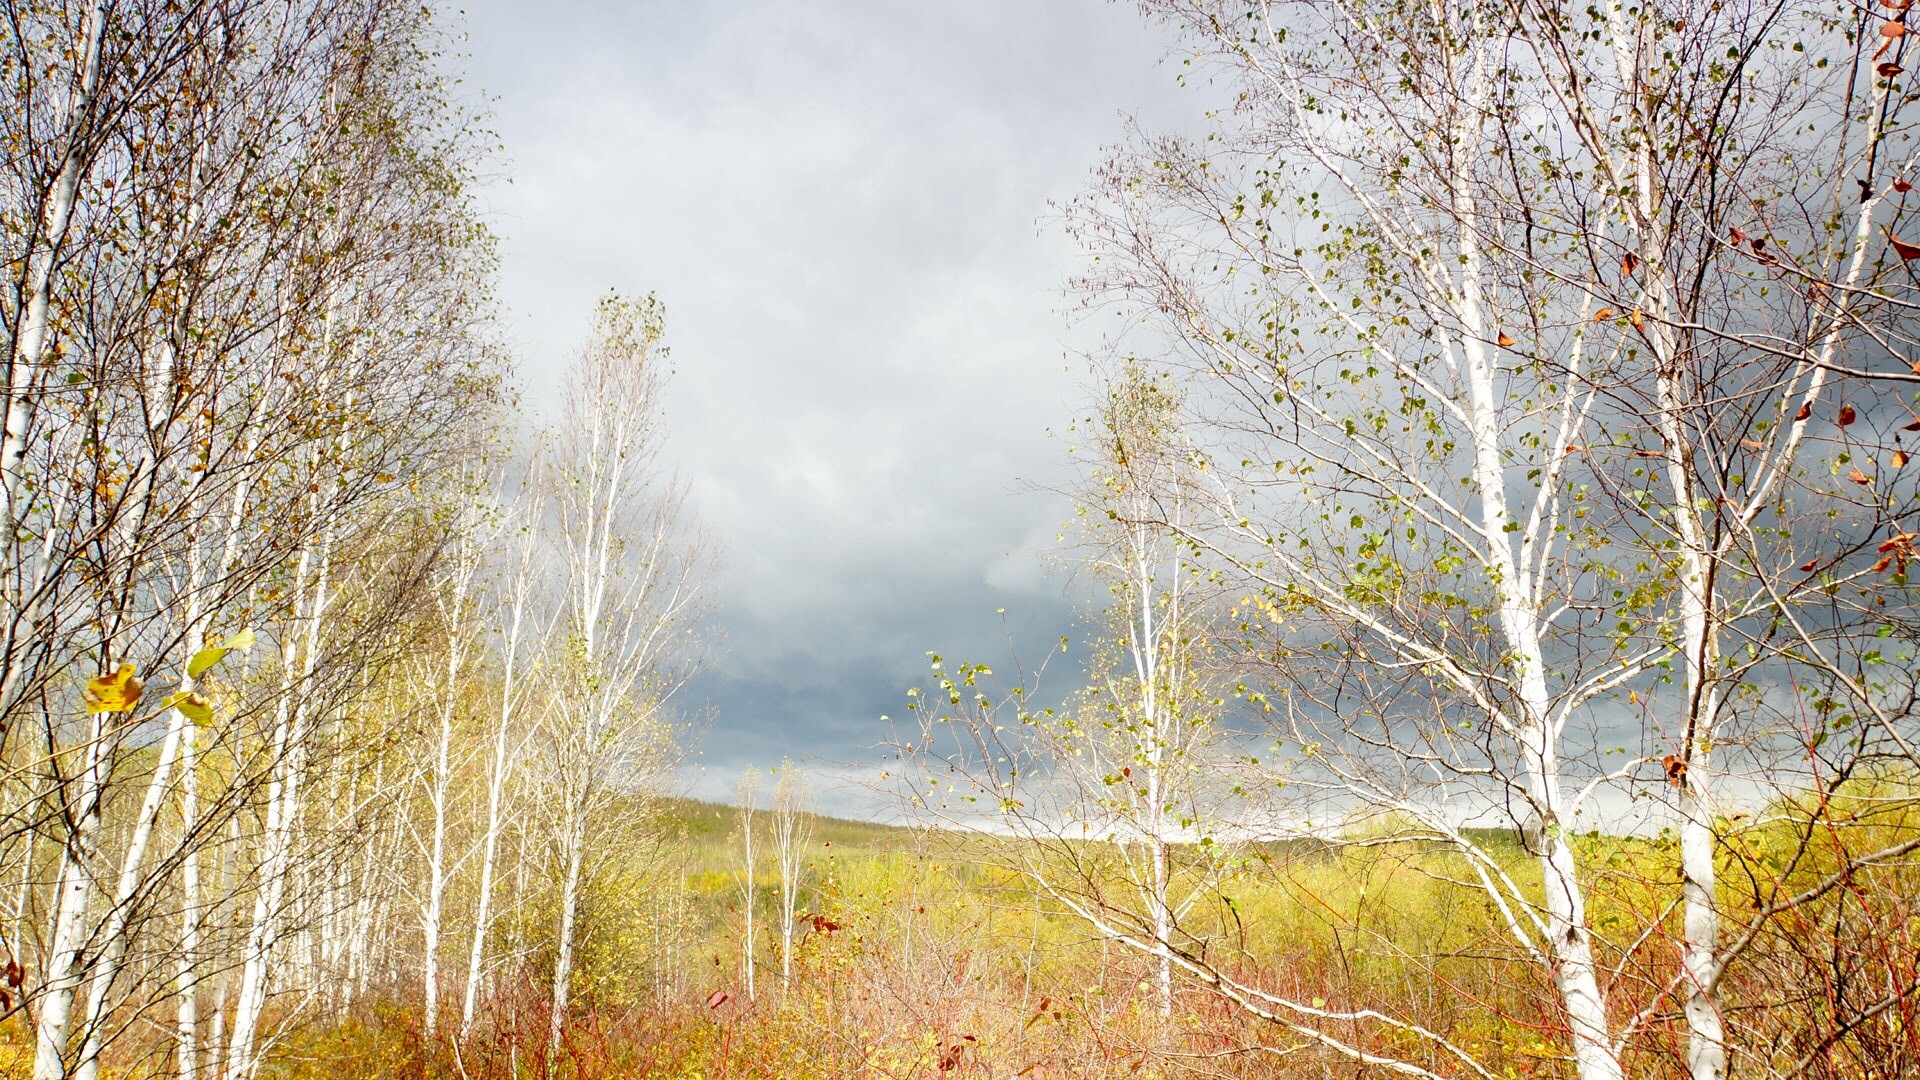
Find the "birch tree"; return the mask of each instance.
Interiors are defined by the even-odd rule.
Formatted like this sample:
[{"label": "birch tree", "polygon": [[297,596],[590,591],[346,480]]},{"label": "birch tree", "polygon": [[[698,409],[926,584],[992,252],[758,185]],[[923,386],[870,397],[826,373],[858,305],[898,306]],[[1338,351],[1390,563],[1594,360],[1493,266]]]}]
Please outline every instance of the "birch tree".
[{"label": "birch tree", "polygon": [[[1619,4],[1606,8],[1601,50],[1579,49],[1588,27],[1547,6],[1520,6],[1515,13],[1579,148],[1560,167],[1591,164],[1593,183],[1560,185],[1558,216],[1581,225],[1604,273],[1596,283],[1600,302],[1629,315],[1618,348],[1627,362],[1609,433],[1659,464],[1664,491],[1650,489],[1651,470],[1617,468],[1612,487],[1644,517],[1650,555],[1676,564],[1671,614],[1680,670],[1677,713],[1665,721],[1672,752],[1665,764],[1677,804],[1683,884],[1683,996],[1693,1080],[1718,1080],[1729,1068],[1723,1005],[1716,993],[1724,968],[1716,868],[1731,807],[1715,799],[1714,747],[1729,750],[1759,733],[1731,712],[1729,697],[1750,680],[1787,679],[1769,642],[1782,611],[1808,604],[1824,583],[1800,565],[1808,555],[1837,568],[1862,538],[1894,533],[1910,496],[1897,485],[1901,450],[1848,431],[1856,415],[1901,414],[1886,387],[1861,382],[1892,352],[1894,378],[1911,379],[1899,343],[1911,339],[1904,315],[1878,301],[1898,280],[1901,177],[1912,165],[1910,138],[1896,84],[1903,14],[1880,19],[1805,4],[1719,7],[1677,19]],[[1794,503],[1848,505],[1851,535],[1837,535]],[[1849,468],[1820,477],[1809,461],[1821,457]],[[1817,120],[1851,97],[1834,127]],[[1887,44],[1870,57],[1848,40]],[[1808,204],[1824,206],[1817,216],[1782,212]],[[1864,482],[1875,498],[1856,498],[1845,489]],[[1733,778],[1738,789],[1778,769]],[[1684,58],[1712,54],[1721,70]],[[1836,16],[1853,22],[1850,33],[1834,33]],[[1714,134],[1703,138],[1700,117],[1713,117]],[[1752,745],[1756,762],[1776,752]],[[1856,462],[1883,465],[1872,477]]]},{"label": "birch tree", "polygon": [[1110,841],[1124,854],[1124,877],[1138,896],[1140,920],[1154,945],[1155,992],[1162,1017],[1173,1014],[1173,937],[1192,906],[1210,893],[1210,881],[1236,844],[1218,826],[1224,821],[1217,781],[1231,771],[1217,743],[1221,697],[1208,691],[1211,604],[1204,591],[1208,583],[1187,555],[1178,531],[1189,526],[1190,466],[1178,429],[1178,404],[1167,384],[1128,362],[1111,379],[1093,434],[1090,489],[1082,509],[1096,566],[1111,595],[1111,640],[1095,646],[1089,692],[1064,722],[1037,726],[1049,743],[1028,756],[1069,784],[1073,821]]},{"label": "birch tree", "polygon": [[525,722],[537,689],[533,666],[546,648],[557,612],[541,602],[545,565],[539,527],[543,514],[538,480],[525,484],[521,500],[507,503],[502,531],[513,537],[500,564],[490,598],[493,614],[489,624],[500,673],[487,776],[487,806],[482,830],[480,870],[462,1008],[460,1035],[464,1038],[472,1033],[487,955],[487,945],[495,914],[494,897],[509,785],[523,761],[525,746],[539,725]]},{"label": "birch tree", "polygon": [[[472,155],[433,78],[421,79],[423,15],[380,4],[24,8],[8,23],[7,120],[14,137],[0,226],[23,274],[5,301],[12,359],[4,465],[8,517],[0,752],[10,783],[43,774],[42,797],[7,807],[8,820],[58,837],[63,851],[46,890],[51,941],[28,992],[38,1016],[37,1075],[95,1075],[114,1040],[171,999],[163,992],[132,993],[131,976],[165,966],[178,990],[181,1061],[197,1059],[198,996],[208,968],[208,911],[235,898],[207,899],[200,855],[266,800],[266,896],[278,888],[300,816],[297,782],[314,736],[335,719],[366,664],[320,634],[336,555],[370,554],[336,626],[380,634],[407,603],[405,573],[385,574],[366,538],[384,528],[401,493],[458,454],[493,377],[478,326],[488,268],[486,241],[466,209],[460,176]],[[207,676],[197,657],[256,628],[282,651],[279,681]],[[83,715],[77,688],[93,670],[147,678],[165,709]],[[268,985],[263,975],[245,993],[234,1033],[251,1024]],[[41,744],[16,755],[17,719],[31,719]],[[286,738],[252,739],[263,716]],[[163,827],[177,799],[186,813],[178,830]],[[219,873],[222,890],[246,875]]]},{"label": "birch tree", "polygon": [[661,306],[651,297],[633,301],[610,295],[599,302],[588,338],[568,373],[562,425],[552,437],[543,472],[550,485],[547,526],[564,586],[558,602],[561,659],[549,671],[552,706],[542,730],[545,781],[551,791],[554,862],[559,878],[548,1052],[558,1053],[566,1023],[581,895],[603,852],[592,844],[592,830],[622,793],[640,795],[669,760],[675,732],[669,712],[676,694],[702,661],[700,627],[708,557],[682,506],[683,492],[661,465],[660,397],[667,372]]},{"label": "birch tree", "polygon": [[[421,907],[423,1030],[431,1038],[438,1028],[440,988],[440,947],[451,859],[449,830],[454,813],[454,775],[459,762],[455,751],[456,733],[466,727],[458,721],[461,703],[473,701],[469,689],[477,659],[474,635],[484,553],[494,534],[490,524],[467,503],[456,514],[448,554],[433,586],[438,625],[445,645],[441,669],[421,682],[432,690],[436,727],[427,744],[432,754],[424,779],[431,820],[425,845],[427,880]],[[470,1012],[463,1005],[463,1027],[470,1022]],[[465,478],[464,489],[472,491],[472,478]],[[497,796],[490,795],[497,816]],[[496,760],[493,772],[503,767]]]},{"label": "birch tree", "polygon": [[743,773],[736,790],[736,803],[739,815],[740,859],[740,891],[744,920],[742,943],[742,964],[749,1001],[756,997],[756,953],[757,947],[755,915],[758,892],[758,867],[755,818],[761,783],[759,771],[750,766]]},{"label": "birch tree", "polygon": [[777,896],[783,985],[791,984],[793,943],[799,917],[798,905],[806,872],[806,851],[813,837],[812,800],[804,773],[791,759],[784,760],[777,771],[772,798],[770,829],[777,880]]},{"label": "birch tree", "polygon": [[[1567,1044],[1583,1078],[1621,1075],[1620,1056],[1680,998],[1695,1080],[1726,1072],[1715,823],[1709,752],[1734,734],[1725,691],[1784,654],[1767,642],[1875,531],[1891,532],[1909,496],[1887,468],[1868,470],[1849,433],[1824,452],[1841,484],[1807,483],[1817,441],[1871,413],[1865,401],[1822,414],[1837,377],[1909,377],[1899,267],[1920,250],[1899,238],[1909,138],[1897,87],[1906,16],[1799,4],[1712,5],[1710,9],[1313,3],[1149,3],[1233,94],[1205,141],[1139,135],[1067,216],[1095,258],[1086,295],[1142,318],[1126,340],[1187,378],[1210,513],[1177,530],[1244,586],[1238,612],[1270,671],[1248,693],[1302,757],[1295,788],[1321,793],[1321,813],[1367,814],[1457,851],[1518,945],[1550,975],[1568,1020]],[[1633,1002],[1596,964],[1585,869],[1568,837],[1605,802],[1672,790],[1681,838],[1682,963]],[[1664,743],[1623,739],[1605,718],[1623,690],[1632,705],[1676,664],[1680,714],[1662,720]],[[1508,877],[1461,825],[1509,821],[1542,874],[1538,893]],[[1838,496],[1850,483],[1873,495],[1839,499],[1849,524],[1794,531],[1779,516],[1793,497]],[[1249,1007],[1314,1020],[1313,1009],[1228,990]],[[1809,546],[1839,552],[1791,570]]]},{"label": "birch tree", "polygon": [[[1289,8],[1286,31],[1261,8],[1251,18],[1204,12],[1197,26],[1220,31],[1218,49],[1241,69],[1249,125],[1224,129],[1225,148],[1167,140],[1114,163],[1078,225],[1102,263],[1087,288],[1162,312],[1168,350],[1196,374],[1189,395],[1208,427],[1196,443],[1214,480],[1209,526],[1180,532],[1240,576],[1257,616],[1313,642],[1280,647],[1300,699],[1282,702],[1288,744],[1313,748],[1328,797],[1400,816],[1480,869],[1490,903],[1510,913],[1514,941],[1549,971],[1568,1024],[1567,1043],[1583,1080],[1615,1080],[1624,1074],[1588,920],[1586,885],[1570,835],[1600,764],[1599,747],[1581,735],[1582,706],[1662,653],[1658,643],[1597,633],[1595,585],[1606,554],[1581,514],[1595,385],[1587,334],[1597,307],[1584,297],[1542,293],[1499,256],[1527,241],[1525,223],[1501,220],[1492,194],[1510,190],[1493,11],[1473,8],[1361,12],[1333,5]],[[1477,797],[1531,832],[1540,887],[1520,886],[1462,828]],[[1324,1008],[1239,985],[1230,992],[1334,1048],[1327,1021],[1372,1016],[1364,1006]],[[1369,32],[1417,38],[1418,52],[1373,51]],[[1553,338],[1514,354],[1519,319]],[[1321,684],[1294,649],[1329,657]],[[1439,1039],[1427,1070],[1464,1053]],[[1188,242],[1190,229],[1207,231],[1204,248]],[[1420,66],[1411,83],[1397,64]]]}]

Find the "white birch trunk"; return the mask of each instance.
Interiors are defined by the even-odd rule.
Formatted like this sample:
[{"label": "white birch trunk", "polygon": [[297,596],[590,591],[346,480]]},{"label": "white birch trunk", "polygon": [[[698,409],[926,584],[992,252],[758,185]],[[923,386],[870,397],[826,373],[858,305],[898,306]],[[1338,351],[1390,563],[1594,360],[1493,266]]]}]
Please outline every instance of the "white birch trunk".
[{"label": "white birch trunk", "polygon": [[450,639],[444,692],[434,762],[434,778],[430,789],[433,817],[428,864],[428,890],[422,913],[422,976],[424,1000],[423,1029],[429,1039],[435,1034],[438,1024],[439,950],[446,881],[446,840],[455,703],[463,654],[457,626],[449,626]]},{"label": "white birch trunk", "polygon": [[804,852],[811,839],[811,830],[803,818],[808,799],[804,776],[792,760],[781,764],[773,795],[773,842],[778,875],[778,903],[780,922],[782,973],[783,986],[792,980],[793,939],[798,915],[797,905],[804,871]]},{"label": "white birch trunk", "polygon": [[114,714],[92,713],[86,765],[81,774],[78,798],[68,805],[73,814],[72,832],[63,852],[54,929],[48,953],[47,974],[39,1005],[33,1080],[64,1080],[67,1074],[64,1062],[74,996],[85,975],[86,917],[92,891],[92,864],[95,858],[105,777],[107,728]]},{"label": "white birch trunk", "polygon": [[[275,725],[274,772],[269,788],[266,828],[256,893],[225,1061],[226,1080],[243,1080],[254,1070],[259,1018],[268,992],[269,966],[288,880],[304,765],[306,703],[304,682],[317,660],[317,632],[327,604],[327,561],[323,553],[306,602],[307,656],[302,664],[299,653],[299,608],[282,644],[281,698]],[[304,545],[296,567],[295,582],[304,591],[314,560],[313,544]]]},{"label": "white birch trunk", "polygon": [[[1714,580],[1715,562],[1694,484],[1693,446],[1682,414],[1691,407],[1666,321],[1664,290],[1650,290],[1649,302],[1661,303],[1660,324],[1654,329],[1661,432],[1665,442],[1674,526],[1678,534],[1680,563],[1679,597],[1683,670],[1679,789],[1683,924],[1683,966],[1686,977],[1684,1013],[1689,1033],[1687,1059],[1691,1080],[1723,1080],[1726,1069],[1725,1033],[1715,990],[1718,965],[1719,925],[1709,757],[1718,711],[1719,630]],[[1659,275],[1665,267],[1655,264],[1652,274]]]},{"label": "white birch trunk", "polygon": [[[1143,526],[1135,528],[1133,558],[1135,565],[1134,600],[1138,608],[1138,620],[1132,628],[1139,635],[1131,650],[1142,698],[1146,764],[1147,826],[1150,860],[1148,875],[1148,902],[1153,928],[1156,994],[1160,1014],[1164,1020],[1172,1015],[1172,973],[1171,936],[1173,927],[1165,804],[1168,797],[1165,752],[1172,733],[1167,729],[1170,718],[1162,711],[1170,704],[1161,699],[1161,643],[1154,616],[1155,596],[1151,539]],[[1178,583],[1178,568],[1174,569],[1174,582]]]},{"label": "white birch trunk", "polygon": [[[209,1031],[205,1046],[207,1058],[205,1076],[217,1080],[224,1077],[224,1053],[227,1042],[231,972],[220,972],[213,981]],[[238,815],[230,815],[228,821],[227,851],[222,861],[222,884],[226,893],[231,896],[238,876],[236,870],[240,844],[240,820]],[[230,937],[233,926],[230,918],[226,928]]]},{"label": "white birch trunk", "polygon": [[260,876],[247,935],[239,987],[235,995],[232,1024],[224,1059],[226,1080],[243,1080],[252,1070],[258,1022],[268,988],[269,960],[277,933],[279,910],[285,887],[293,818],[297,805],[298,772],[295,749],[289,738],[296,710],[289,708],[281,722],[277,740],[282,757],[275,777],[270,783],[267,823],[259,869]]},{"label": "white birch trunk", "polygon": [[[1564,816],[1572,810],[1561,789],[1557,725],[1552,721],[1539,606],[1532,575],[1521,571],[1521,560],[1533,554],[1537,539],[1525,530],[1515,534],[1507,500],[1500,426],[1501,402],[1494,361],[1486,345],[1495,338],[1487,325],[1483,257],[1478,236],[1480,212],[1466,183],[1454,187],[1452,211],[1458,235],[1459,261],[1457,311],[1462,323],[1459,344],[1468,399],[1466,415],[1474,450],[1474,478],[1480,498],[1482,540],[1498,596],[1499,620],[1509,652],[1522,713],[1513,725],[1528,797],[1540,821],[1540,851],[1552,975],[1567,1015],[1580,1080],[1623,1080],[1623,1068],[1613,1048],[1605,1000],[1601,993],[1574,852],[1564,839]],[[1476,123],[1485,105],[1488,59],[1476,45],[1467,102]],[[1463,129],[1457,142],[1470,159],[1477,143]],[[1521,553],[1517,556],[1511,538],[1520,536]]]},{"label": "white birch trunk", "polygon": [[[145,876],[145,859],[162,806],[171,787],[173,764],[194,724],[178,707],[166,711],[168,725],[123,858],[111,909],[98,935],[103,945],[94,964],[86,1008],[86,1032],[75,1074],[76,1080],[97,1080],[112,990],[126,953],[135,897]],[[189,643],[202,622],[203,603],[199,594],[200,562],[196,551],[190,551],[187,579],[189,598],[185,624]],[[191,692],[195,686],[192,676],[183,676],[180,692]],[[191,833],[182,830],[181,845],[192,847]]]},{"label": "white birch trunk", "polygon": [[756,998],[756,882],[757,866],[754,823],[758,785],[758,776],[750,769],[740,784],[739,793],[743,849],[742,898],[745,918],[742,957],[748,1001]]},{"label": "white birch trunk", "polygon": [[583,866],[585,841],[585,813],[575,814],[567,839],[567,864],[562,888],[560,917],[552,995],[549,1037],[549,1058],[558,1055],[566,1022],[574,949],[573,934],[575,925]]},{"label": "white birch trunk", "polygon": [[783,987],[791,982],[792,941],[796,916],[798,881],[798,868],[789,854],[791,847],[790,841],[780,846],[780,859],[779,905],[781,945],[781,974]]},{"label": "white birch trunk", "polygon": [[122,863],[113,900],[105,924],[100,930],[101,952],[95,960],[86,1007],[86,1031],[80,1058],[73,1074],[76,1080],[96,1080],[111,989],[125,954],[135,896],[142,881],[144,862],[163,800],[170,785],[172,767],[182,739],[182,730],[192,724],[178,708],[168,709],[168,727]]},{"label": "white birch trunk", "polygon": [[187,847],[182,866],[182,924],[176,980],[178,999],[176,1027],[177,1049],[177,1074],[181,1080],[198,1080],[198,1049],[199,1003],[198,964],[201,945],[201,914],[200,845],[192,840],[199,823],[195,727],[189,724],[183,732],[180,751],[182,776],[181,827]]},{"label": "white birch trunk", "polygon": [[482,845],[480,875],[476,899],[475,918],[468,960],[461,1018],[460,1034],[463,1039],[470,1035],[474,1023],[492,914],[491,906],[499,837],[502,805],[509,768],[510,725],[516,697],[515,645],[520,625],[521,611],[516,608],[512,618],[503,672],[502,699],[489,773],[488,806]]},{"label": "white birch trunk", "polygon": [[102,52],[108,11],[104,0],[93,0],[87,12],[81,80],[69,109],[61,160],[40,224],[41,243],[29,258],[23,318],[10,360],[4,428],[0,433],[0,521],[11,523],[19,513],[16,501],[38,392],[50,321],[54,277],[77,202],[83,171],[83,143],[100,85]]}]

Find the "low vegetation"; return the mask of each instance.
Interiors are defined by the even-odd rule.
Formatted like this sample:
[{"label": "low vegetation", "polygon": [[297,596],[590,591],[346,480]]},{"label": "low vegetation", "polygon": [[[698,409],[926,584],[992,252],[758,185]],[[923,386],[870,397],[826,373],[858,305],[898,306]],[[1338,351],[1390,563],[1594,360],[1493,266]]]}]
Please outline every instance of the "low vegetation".
[{"label": "low vegetation", "polygon": [[[777,977],[778,933],[741,940],[736,810],[674,799],[654,808],[673,851],[638,882],[611,874],[587,900],[578,996],[557,1057],[546,1049],[550,1005],[537,961],[498,980],[487,1006],[493,1021],[473,1040],[426,1036],[419,1001],[403,983],[332,1022],[305,1024],[289,1036],[264,1075],[294,1078],[529,1077],[1293,1076],[1344,1072],[1347,1058],[1285,1034],[1201,987],[1183,986],[1171,1018],[1159,1014],[1150,958],[1105,943],[1008,866],[1010,840],[818,817],[806,867],[805,904],[792,978]],[[1335,1012],[1368,1008],[1420,1022],[1505,1077],[1556,1076],[1564,1059],[1550,990],[1528,958],[1516,953],[1477,890],[1452,883],[1464,866],[1448,852],[1393,845],[1357,849],[1302,841],[1248,845],[1204,916],[1189,923],[1198,947],[1243,980]],[[1920,950],[1911,928],[1912,869],[1866,870],[1847,890],[1762,937],[1729,994],[1740,1014],[1771,1018],[1749,1032],[1770,1042],[1770,1067],[1824,1077],[1896,1076],[1920,1052],[1905,1006],[1849,1032],[1834,1023],[1913,972]],[[1579,840],[1594,865],[1608,868],[1595,888],[1595,925],[1641,924],[1669,890],[1680,858],[1674,838],[1588,837]],[[1669,1014],[1653,1022],[1630,1066],[1635,1076],[1667,1075],[1684,1056],[1685,1027]],[[1681,930],[1670,916],[1633,954],[1605,957],[1626,984],[1660,979]],[[1329,1030],[1378,1053],[1418,1057],[1420,1037],[1383,1038],[1358,1021]],[[1813,854],[1785,883],[1805,888],[1837,865],[1838,849]],[[742,949],[774,965],[757,996],[743,992]],[[7,1031],[14,1072],[25,1077],[31,1043],[16,1021]],[[679,887],[685,901],[664,915],[635,894]],[[1520,873],[1528,860],[1514,836],[1484,837]],[[1870,828],[1907,831],[1912,806]],[[1730,920],[1745,925],[1753,909],[1729,897]],[[1755,850],[1749,856],[1777,867],[1784,852]],[[673,947],[659,948],[660,922],[672,923]],[[769,897],[779,884],[764,874],[757,887]]]}]

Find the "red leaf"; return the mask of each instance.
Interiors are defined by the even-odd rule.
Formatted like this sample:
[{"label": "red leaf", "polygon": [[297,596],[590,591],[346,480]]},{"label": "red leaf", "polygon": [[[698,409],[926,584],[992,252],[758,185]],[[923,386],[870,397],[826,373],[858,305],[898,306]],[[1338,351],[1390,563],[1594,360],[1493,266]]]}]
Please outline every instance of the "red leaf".
[{"label": "red leaf", "polygon": [[1804,403],[1796,414],[1794,418],[1796,422],[1803,422],[1810,418],[1812,411],[1811,402]]},{"label": "red leaf", "polygon": [[1871,568],[1871,572],[1877,573],[1885,571],[1893,562],[1895,557],[1892,555],[1886,555],[1881,559]]},{"label": "red leaf", "polygon": [[1729,241],[1731,244],[1738,245],[1745,242],[1747,238],[1747,234],[1743,230],[1736,226],[1729,226]]},{"label": "red leaf", "polygon": [[1866,475],[1856,468],[1849,469],[1848,479],[1852,482],[1863,485],[1871,484],[1871,478]]},{"label": "red leaf", "polygon": [[1516,340],[1504,331],[1500,331],[1496,341],[1500,347],[1509,348],[1516,344]]},{"label": "red leaf", "polygon": [[1889,242],[1895,253],[1900,257],[1903,262],[1920,258],[1920,245],[1914,245],[1893,237],[1889,236]]},{"label": "red leaf", "polygon": [[1913,185],[1908,181],[1904,179],[1895,179],[1892,183],[1893,190],[1900,193],[1904,193],[1912,190]]},{"label": "red leaf", "polygon": [[1903,427],[1903,430],[1911,432],[1920,431],[1920,419],[1916,419]]},{"label": "red leaf", "polygon": [[1898,469],[1903,468],[1909,459],[1904,450],[1895,449],[1891,456],[1891,463],[1893,468]]},{"label": "red leaf", "polygon": [[1811,572],[1817,567],[1817,559],[1804,564],[1798,569],[1802,572]]},{"label": "red leaf", "polygon": [[1851,425],[1856,420],[1856,413],[1854,409],[1851,405],[1842,405],[1838,413],[1837,422],[1839,426],[1844,427]]},{"label": "red leaf", "polygon": [[1622,274],[1626,276],[1631,276],[1636,271],[1640,261],[1639,257],[1635,253],[1629,252],[1623,257],[1621,265]]},{"label": "red leaf", "polygon": [[1875,72],[1882,77],[1890,79],[1899,74],[1904,70],[1899,64],[1889,61],[1876,64]]},{"label": "red leaf", "polygon": [[1602,307],[1592,315],[1592,321],[1596,323],[1603,322],[1613,315],[1613,309],[1609,307]]},{"label": "red leaf", "polygon": [[715,990],[709,996],[707,1000],[707,1005],[710,1010],[716,1010],[728,1002],[731,998],[730,994],[723,990]]},{"label": "red leaf", "polygon": [[1906,35],[1907,29],[1903,23],[1896,20],[1889,20],[1882,24],[1879,31],[1882,36],[1890,40],[1897,39]]}]

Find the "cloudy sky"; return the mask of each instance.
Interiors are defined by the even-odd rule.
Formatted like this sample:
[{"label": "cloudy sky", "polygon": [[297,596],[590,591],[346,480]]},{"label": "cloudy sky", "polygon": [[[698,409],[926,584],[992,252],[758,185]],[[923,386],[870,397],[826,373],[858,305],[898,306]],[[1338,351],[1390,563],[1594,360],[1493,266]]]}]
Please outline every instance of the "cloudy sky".
[{"label": "cloudy sky", "polygon": [[[1165,31],[1146,25],[1131,7],[1088,0],[970,0],[966,4],[865,0],[529,4],[521,0],[485,0],[468,8],[467,79],[490,96],[507,163],[485,198],[503,242],[503,293],[525,390],[534,408],[551,407],[554,386],[598,293],[656,291],[666,303],[676,373],[669,392],[670,457],[685,474],[702,518],[724,547],[715,615],[727,643],[688,701],[716,711],[683,784],[696,795],[724,798],[741,768],[796,756],[823,762],[876,761],[882,713],[898,714],[930,651],[1000,662],[1009,629],[1029,655],[1077,627],[1067,583],[1042,563],[1071,506],[1041,490],[1066,480],[1065,428],[1087,400],[1084,352],[1098,344],[1099,327],[1073,324],[1062,285],[1081,257],[1049,217],[1049,201],[1071,197],[1131,116],[1152,127],[1193,127],[1201,91],[1179,89]],[[827,808],[858,812],[851,794],[829,790]]]}]

